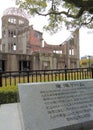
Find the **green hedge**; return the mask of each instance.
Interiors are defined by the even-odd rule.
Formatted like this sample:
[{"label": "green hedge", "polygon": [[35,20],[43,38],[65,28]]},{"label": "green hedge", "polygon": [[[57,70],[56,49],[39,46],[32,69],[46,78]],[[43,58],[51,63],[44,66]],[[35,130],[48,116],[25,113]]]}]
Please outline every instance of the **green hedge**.
[{"label": "green hedge", "polygon": [[0,104],[11,103],[19,102],[18,101],[18,88],[15,86],[11,86],[7,87],[0,87]]}]

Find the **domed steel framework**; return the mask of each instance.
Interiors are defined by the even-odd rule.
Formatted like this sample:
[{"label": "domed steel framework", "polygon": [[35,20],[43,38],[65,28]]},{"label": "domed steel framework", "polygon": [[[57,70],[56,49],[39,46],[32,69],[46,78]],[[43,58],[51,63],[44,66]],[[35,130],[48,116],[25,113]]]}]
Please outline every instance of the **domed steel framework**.
[{"label": "domed steel framework", "polygon": [[7,9],[3,12],[3,16],[6,15],[11,15],[20,16],[26,18],[27,20],[29,16],[27,16],[29,15],[25,13],[24,10],[21,9],[16,7],[12,7]]}]

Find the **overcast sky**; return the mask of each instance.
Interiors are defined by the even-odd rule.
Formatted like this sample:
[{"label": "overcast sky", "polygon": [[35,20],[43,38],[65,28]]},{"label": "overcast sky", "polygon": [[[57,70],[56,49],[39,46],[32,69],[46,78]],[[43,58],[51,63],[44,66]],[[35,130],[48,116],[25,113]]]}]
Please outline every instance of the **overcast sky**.
[{"label": "overcast sky", "polygon": [[[83,28],[81,29],[80,30],[80,57],[87,55],[93,55],[93,28],[92,30],[88,30],[88,29]],[[54,34],[52,37],[50,34],[45,32],[44,30],[43,35],[45,41],[50,44],[59,44],[66,40],[70,35],[70,32],[64,29],[61,30],[63,31],[56,33],[58,34]],[[34,29],[39,30],[37,31],[42,31],[43,24],[46,22],[44,17],[38,17],[36,18],[30,18],[30,23],[33,25]],[[15,7],[15,3],[14,0],[8,0],[4,1],[4,0],[0,2],[0,20],[3,15],[3,11],[8,8],[11,7]],[[0,38],[1,36],[1,27],[0,29]],[[1,19],[0,22],[0,27],[2,26],[1,23]]]}]

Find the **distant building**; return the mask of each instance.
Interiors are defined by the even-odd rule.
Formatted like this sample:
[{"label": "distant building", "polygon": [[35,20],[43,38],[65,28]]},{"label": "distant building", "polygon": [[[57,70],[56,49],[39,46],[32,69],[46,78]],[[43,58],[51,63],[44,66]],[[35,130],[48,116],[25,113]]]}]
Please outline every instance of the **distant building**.
[{"label": "distant building", "polygon": [[81,58],[80,63],[80,67],[85,67],[83,68],[88,67],[93,67],[93,56],[87,55],[82,57]]},{"label": "distant building", "polygon": [[10,8],[5,10],[2,19],[2,38],[0,42],[0,69],[1,67],[3,71],[7,71],[7,70],[11,71],[16,70],[25,70],[45,69],[64,69],[65,64],[67,68],[74,68],[79,67],[79,29],[77,29],[72,33],[72,37],[70,37],[63,42],[62,44],[58,45],[54,45],[46,43],[43,38],[42,35],[43,35],[42,32],[37,31],[32,28],[34,27],[29,25],[29,21],[27,17],[23,11],[21,9],[17,8]]}]

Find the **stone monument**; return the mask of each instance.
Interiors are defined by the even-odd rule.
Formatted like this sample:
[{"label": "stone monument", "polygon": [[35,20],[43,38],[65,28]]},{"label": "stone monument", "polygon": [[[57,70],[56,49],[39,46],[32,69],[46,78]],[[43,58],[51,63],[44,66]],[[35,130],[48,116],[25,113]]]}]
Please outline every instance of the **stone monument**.
[{"label": "stone monument", "polygon": [[74,81],[58,81],[54,82],[36,83],[30,83],[20,84],[18,85],[20,102],[23,118],[23,119],[25,130],[88,130],[93,128],[93,80],[78,80]]}]

